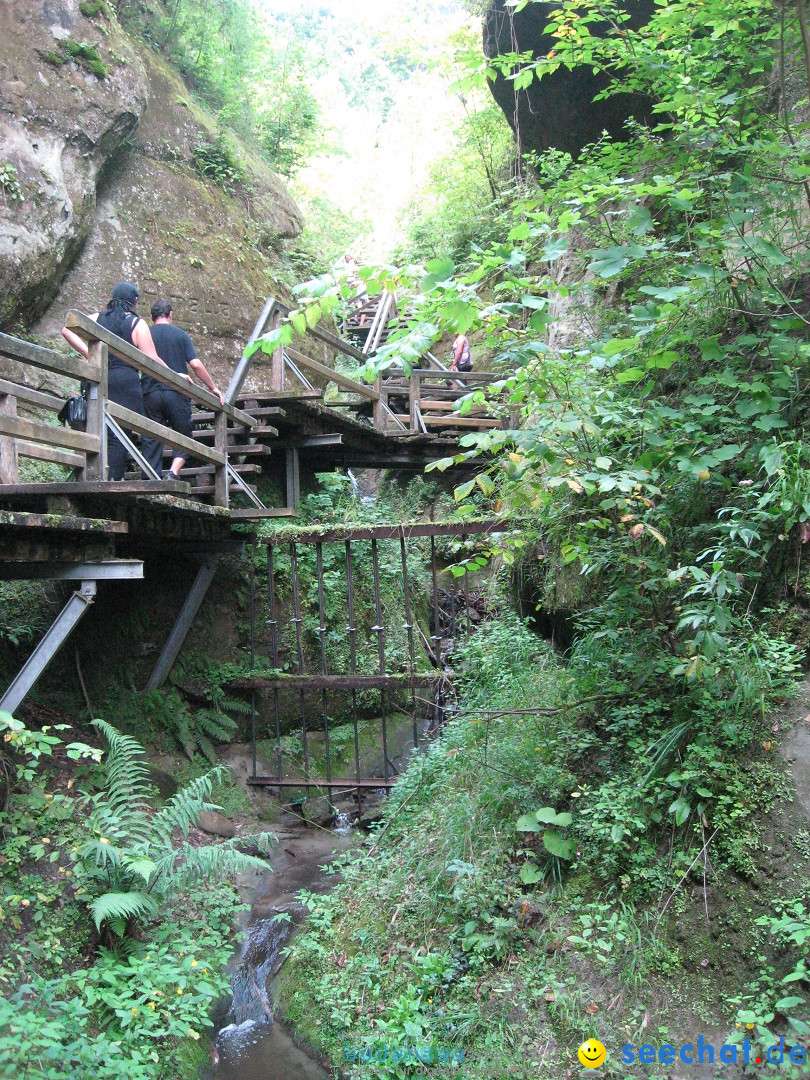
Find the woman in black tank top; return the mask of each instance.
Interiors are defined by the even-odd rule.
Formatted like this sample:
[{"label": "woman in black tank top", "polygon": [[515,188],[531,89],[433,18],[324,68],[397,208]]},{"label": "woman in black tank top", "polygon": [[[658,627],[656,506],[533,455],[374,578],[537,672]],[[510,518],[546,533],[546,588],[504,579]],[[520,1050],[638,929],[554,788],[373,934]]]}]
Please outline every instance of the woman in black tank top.
[{"label": "woman in black tank top", "polygon": [[[112,297],[105,310],[91,316],[98,324],[159,362],[163,363],[156,353],[148,326],[138,315],[136,309],[139,293],[137,287],[127,282],[120,282],[113,291]],[[141,415],[145,415],[139,372],[110,349],[108,364],[108,399]],[[122,480],[129,455],[120,440],[109,434],[107,447],[108,475],[109,480]],[[87,358],[88,352],[87,345],[78,335],[63,327],[62,334],[72,347]],[[149,445],[152,440],[145,439],[144,456],[148,456]],[[124,429],[128,437],[132,438],[132,433]]]}]

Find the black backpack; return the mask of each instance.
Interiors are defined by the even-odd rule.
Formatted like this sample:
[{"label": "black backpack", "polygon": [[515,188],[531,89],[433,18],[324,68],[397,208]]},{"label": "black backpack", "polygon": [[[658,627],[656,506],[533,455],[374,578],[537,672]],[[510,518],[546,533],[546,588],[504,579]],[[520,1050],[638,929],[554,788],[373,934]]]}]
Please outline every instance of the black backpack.
[{"label": "black backpack", "polygon": [[65,402],[58,414],[59,421],[63,424],[67,424],[70,428],[78,430],[86,430],[86,422],[87,418],[86,405],[86,401],[84,396],[71,396]]}]

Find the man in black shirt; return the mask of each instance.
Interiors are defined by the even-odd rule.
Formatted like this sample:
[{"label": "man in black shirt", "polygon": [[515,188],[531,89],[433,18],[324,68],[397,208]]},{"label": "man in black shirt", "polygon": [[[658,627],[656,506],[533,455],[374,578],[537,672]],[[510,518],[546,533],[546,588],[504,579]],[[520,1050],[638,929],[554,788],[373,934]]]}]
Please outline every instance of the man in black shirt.
[{"label": "man in black shirt", "polygon": [[[171,305],[166,299],[158,299],[151,306],[152,323],[151,334],[158,355],[174,372],[190,379],[188,367],[224,405],[224,396],[214,383],[197,354],[191,338],[185,331],[174,325]],[[147,375],[142,375],[142,384],[144,409],[147,417],[188,437],[192,438],[191,413],[191,400],[181,393],[156,381]],[[149,460],[158,473],[162,472],[163,444],[149,439]],[[185,464],[186,456],[182,451],[175,451],[168,478],[176,477]]]}]

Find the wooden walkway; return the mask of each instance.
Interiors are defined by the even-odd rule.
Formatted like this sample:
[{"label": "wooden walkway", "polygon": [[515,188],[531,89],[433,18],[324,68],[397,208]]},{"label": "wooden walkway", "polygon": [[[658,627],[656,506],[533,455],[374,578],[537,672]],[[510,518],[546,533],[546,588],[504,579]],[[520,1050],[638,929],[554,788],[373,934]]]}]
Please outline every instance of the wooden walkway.
[{"label": "wooden walkway", "polygon": [[[148,685],[158,687],[165,678],[211,582],[220,556],[242,549],[246,540],[243,523],[271,517],[295,517],[299,506],[302,469],[317,472],[349,467],[422,470],[429,462],[455,453],[461,434],[503,425],[497,405],[477,406],[462,416],[453,406],[461,397],[499,381],[500,375],[476,372],[453,376],[430,356],[430,366],[405,373],[390,373],[370,385],[360,377],[369,356],[354,345],[316,326],[292,347],[277,347],[271,356],[264,390],[243,391],[253,361],[247,347],[226,391],[226,404],[105,330],[79,311],[70,311],[66,324],[89,343],[87,361],[0,333],[0,354],[13,372],[0,380],[0,579],[49,578],[76,581],[79,588],[0,703],[9,712],[23,698],[95,596],[96,582],[142,578],[144,559],[158,551],[201,559],[200,571]],[[194,431],[192,440],[110,400],[107,390],[108,352],[111,347],[138,371],[192,398]],[[53,423],[66,401],[43,387],[43,373],[82,381],[88,416],[83,431]],[[164,443],[167,465],[175,449],[188,452],[190,463],[177,480],[163,480],[139,452],[143,436]],[[107,480],[107,443],[114,436],[123,442],[138,469],[119,483]],[[272,298],[267,301],[248,344],[280,324],[290,309]],[[256,480],[265,471],[272,472],[285,491],[285,506],[267,507],[257,492]],[[44,462],[63,479],[21,483],[20,460]],[[371,340],[382,341],[396,304],[390,295],[371,320]],[[309,354],[323,348],[341,359],[341,372]]]}]

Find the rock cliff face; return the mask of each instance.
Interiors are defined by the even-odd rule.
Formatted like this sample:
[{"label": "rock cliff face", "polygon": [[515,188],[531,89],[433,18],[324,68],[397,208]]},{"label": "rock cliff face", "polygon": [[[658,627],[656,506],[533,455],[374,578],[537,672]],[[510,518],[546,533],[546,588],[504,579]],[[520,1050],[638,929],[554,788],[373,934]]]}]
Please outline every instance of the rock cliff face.
[{"label": "rock cliff face", "polygon": [[[650,118],[652,101],[642,95],[630,94],[617,95],[606,101],[593,102],[594,97],[609,84],[605,75],[594,75],[588,66],[571,71],[562,68],[516,93],[512,82],[500,74],[490,86],[494,97],[515,132],[522,150],[541,153],[552,147],[576,156],[585,145],[598,139],[605,129],[613,138],[621,138],[625,121],[632,116],[642,122]],[[544,33],[549,14],[558,7],[553,3],[529,3],[523,10],[516,13],[501,0],[491,0],[484,22],[483,38],[485,55],[490,58],[505,53],[531,52],[534,57],[544,56],[555,46],[555,39]],[[655,7],[654,0],[624,0],[621,6],[630,17],[629,26],[634,29],[648,21]]]},{"label": "rock cliff face", "polygon": [[219,379],[227,379],[267,295],[281,293],[273,276],[278,246],[301,231],[301,215],[276,175],[234,140],[228,141],[244,173],[243,182],[224,187],[203,176],[195,165],[195,148],[215,146],[218,134],[214,120],[193,102],[179,77],[156,55],[133,44],[112,19],[82,16],[77,0],[7,0],[0,10],[0,33],[5,43],[0,61],[0,120],[3,136],[0,167],[11,165],[16,172],[0,191],[0,328],[30,328],[46,341],[56,338],[68,307],[94,311],[105,304],[115,283],[124,277],[140,285],[142,314],[159,294],[171,298],[177,322],[194,334],[200,354]]}]

